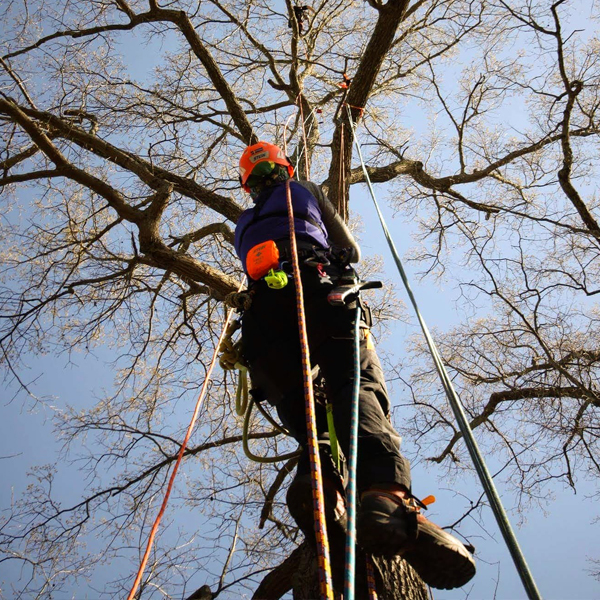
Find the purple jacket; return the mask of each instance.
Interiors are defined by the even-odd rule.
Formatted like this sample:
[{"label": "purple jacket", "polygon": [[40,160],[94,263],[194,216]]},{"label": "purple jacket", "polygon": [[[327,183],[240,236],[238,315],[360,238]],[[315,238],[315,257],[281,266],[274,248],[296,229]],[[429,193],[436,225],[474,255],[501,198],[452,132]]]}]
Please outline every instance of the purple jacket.
[{"label": "purple jacket", "polygon": [[[246,272],[246,258],[248,251],[256,245],[268,240],[280,241],[289,239],[289,226],[286,193],[286,183],[282,183],[266,191],[257,198],[255,206],[244,211],[237,222],[235,233],[235,249]],[[328,241],[327,231],[322,219],[322,213],[317,200],[311,192],[296,181],[290,181],[294,219],[295,232],[298,240],[308,242],[326,250],[330,245]]]}]

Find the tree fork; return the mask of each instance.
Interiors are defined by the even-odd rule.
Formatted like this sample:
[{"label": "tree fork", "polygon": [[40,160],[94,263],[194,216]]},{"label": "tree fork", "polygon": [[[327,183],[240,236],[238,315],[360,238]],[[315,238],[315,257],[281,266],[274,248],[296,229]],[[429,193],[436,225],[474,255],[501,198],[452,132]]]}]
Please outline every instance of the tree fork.
[{"label": "tree fork", "polygon": [[[376,24],[352,81],[345,102],[350,109],[350,116],[355,125],[359,123],[367,101],[372,91],[384,60],[392,46],[398,27],[404,19],[409,2],[408,0],[389,0],[384,6],[377,3],[376,7],[379,13]],[[342,198],[348,198],[349,182],[348,177],[343,183],[345,190],[336,189],[341,173],[349,174],[351,169],[352,151],[353,140],[347,113],[343,105],[340,109],[340,118],[336,126],[331,145],[332,155],[331,165],[326,183],[330,199],[340,214],[348,214],[347,207],[341,207]]]}]

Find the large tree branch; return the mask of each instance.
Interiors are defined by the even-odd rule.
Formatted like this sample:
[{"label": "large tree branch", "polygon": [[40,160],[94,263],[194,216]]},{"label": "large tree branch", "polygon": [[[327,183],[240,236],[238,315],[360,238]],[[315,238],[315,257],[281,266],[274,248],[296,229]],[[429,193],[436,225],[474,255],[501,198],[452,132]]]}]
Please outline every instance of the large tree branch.
[{"label": "large tree branch", "polygon": [[[393,44],[395,35],[400,24],[404,20],[409,0],[389,0],[385,5],[379,2],[370,2],[378,11],[378,19],[360,61],[344,102],[350,109],[351,117],[355,125],[360,120],[363,110],[372,91],[385,58]],[[346,108],[342,106],[331,144],[332,158],[326,183],[330,200],[342,214],[347,214],[346,207],[340,205],[346,197],[349,184],[344,177],[350,173],[353,141]]]},{"label": "large tree branch", "polygon": [[[492,393],[482,412],[470,422],[470,428],[474,429],[489,420],[499,405],[504,402],[512,402],[520,400],[550,398],[563,398],[584,399],[589,402],[600,408],[600,397],[592,392],[592,396],[595,397],[595,401],[590,400],[590,390],[584,389],[580,387],[570,386],[540,386],[538,387],[524,387]],[[462,438],[462,433],[457,431],[444,449],[438,456],[427,459],[433,462],[440,463],[453,453],[452,451],[457,442]]]},{"label": "large tree branch", "polygon": [[81,29],[67,29],[61,30],[40,38],[34,43],[9,53],[5,54],[2,58],[6,60],[12,58],[28,53],[45,45],[52,41],[64,38],[68,38],[77,39],[87,37],[91,37],[110,32],[119,31],[129,31],[133,29],[137,26],[147,21],[146,17],[151,14],[151,12],[134,15],[131,11],[128,13],[129,19],[129,23],[117,24],[110,24]]},{"label": "large tree branch", "polygon": [[64,176],[97,193],[108,201],[110,206],[115,209],[122,218],[133,223],[138,223],[142,217],[142,213],[128,204],[120,192],[102,180],[70,163],[40,127],[16,104],[11,101],[0,97],[0,113],[8,115],[25,130],[31,139],[52,162],[63,172]]},{"label": "large tree branch", "polygon": [[533,18],[531,11],[525,16],[509,6],[502,0],[502,5],[521,23],[531,28],[540,34],[554,38],[556,43],[557,63],[561,80],[563,84],[567,101],[563,114],[563,118],[560,124],[561,132],[560,136],[563,155],[563,164],[557,174],[560,186],[577,211],[588,230],[596,236],[600,238],[600,226],[590,211],[571,181],[571,175],[573,163],[573,153],[570,142],[570,138],[572,134],[569,130],[572,113],[577,97],[583,89],[583,83],[577,80],[571,81],[568,75],[564,52],[564,43],[560,19],[557,8],[564,3],[560,0],[550,6],[553,17],[555,28],[551,29],[543,27]]},{"label": "large tree branch", "polygon": [[202,41],[185,11],[157,8],[156,4],[144,18],[145,22],[159,22],[166,21],[175,24],[180,30],[196,56],[200,60],[216,90],[222,98],[233,121],[240,132],[243,140],[248,144],[256,143],[258,140],[248,119],[234,92],[223,75],[218,65],[207,48]]},{"label": "large tree branch", "polygon": [[61,169],[46,169],[43,170],[12,175],[0,178],[0,187],[16,183],[22,183],[42,179],[58,177],[66,177],[68,173]]},{"label": "large tree branch", "polygon": [[226,223],[213,223],[202,227],[194,232],[172,239],[174,240],[170,246],[181,244],[179,251],[186,251],[190,245],[197,242],[202,239],[211,235],[221,235],[229,243],[233,246],[235,236],[233,231],[228,227]]},{"label": "large tree branch", "polygon": [[[378,183],[388,182],[399,176],[408,175],[416,182],[425,188],[449,194],[472,208],[487,213],[499,213],[504,209],[500,206],[476,202],[465,197],[452,188],[453,186],[474,183],[485,180],[501,168],[524,156],[532,154],[553,143],[562,142],[563,134],[557,134],[543,139],[508,153],[504,156],[492,162],[486,168],[474,170],[472,173],[464,172],[449,176],[435,177],[427,173],[422,162],[405,158],[396,150],[385,144],[393,153],[400,157],[398,160],[379,167],[366,166],[371,182]],[[361,166],[351,170],[348,180],[351,185],[364,182],[365,177]],[[597,135],[597,132],[587,129],[580,129],[570,132],[570,136],[583,137]],[[586,230],[597,236],[600,232],[595,231],[588,226]]]},{"label": "large tree branch", "polygon": [[[150,204],[145,211],[137,209],[128,204],[122,194],[102,180],[71,164],[34,121],[14,103],[0,98],[0,111],[11,116],[28,134],[32,140],[57,167],[64,176],[101,195],[122,219],[135,223],[139,230],[140,249],[144,254],[140,261],[148,265],[173,272],[187,281],[198,281],[209,286],[215,298],[222,299],[230,292],[236,290],[239,284],[235,279],[208,265],[173,250],[164,243],[159,232],[160,217],[167,204],[173,185],[155,176],[142,164],[131,156],[116,149],[128,167],[145,179],[157,191],[150,198]],[[79,130],[79,135],[94,137],[83,130]],[[53,123],[58,119],[49,114]]]},{"label": "large tree branch", "polygon": [[24,82],[22,80],[18,75],[3,58],[0,58],[0,64],[5,70],[13,80],[16,84],[21,93],[30,105],[31,107],[35,108],[35,105],[25,86]]},{"label": "large tree branch", "polygon": [[573,164],[573,152],[570,141],[570,125],[573,109],[578,96],[583,89],[583,83],[577,80],[571,81],[568,76],[565,61],[561,25],[557,10],[558,5],[563,2],[559,1],[552,5],[551,9],[555,23],[555,31],[551,34],[556,38],[559,71],[567,97],[567,102],[563,114],[563,119],[561,125],[561,143],[563,154],[563,167],[557,172],[559,183],[565,194],[570,200],[587,227],[596,235],[600,235],[600,227],[571,181],[571,176]]},{"label": "large tree branch", "polygon": [[484,377],[480,375],[468,372],[455,366],[453,367],[473,385],[502,383],[508,379],[523,378],[532,374],[547,372],[551,371],[556,364],[564,368],[593,369],[600,360],[600,351],[582,348],[577,350],[567,352],[560,360],[542,362],[537,359],[532,360],[531,364],[521,369],[504,372],[496,376],[490,376]]},{"label": "large tree branch", "polygon": [[[0,162],[0,170],[6,172],[15,166],[38,153],[40,149],[37,145],[33,144],[24,150],[14,156],[10,156],[6,159]],[[53,137],[47,133],[50,140]]]},{"label": "large tree branch", "polygon": [[167,246],[150,233],[141,245],[141,249],[144,255],[140,257],[140,262],[149,266],[172,272],[188,282],[200,282],[206,284],[211,290],[211,295],[216,299],[221,300],[229,293],[239,288],[239,283],[236,279],[209,265],[186,255],[180,253]]},{"label": "large tree branch", "polygon": [[304,546],[307,542],[303,542],[303,544],[299,546],[280,564],[268,573],[263,579],[256,590],[253,596],[253,600],[278,600],[292,588],[294,575],[298,570],[302,556],[306,550]]},{"label": "large tree branch", "polygon": [[[382,167],[369,167],[369,175],[373,174],[372,179],[377,182],[383,182],[388,181],[399,175],[408,174],[414,177],[417,182],[433,189],[445,190],[450,188],[451,186],[478,182],[483,180],[501,168],[512,163],[517,159],[537,152],[547,146],[562,140],[563,134],[556,134],[547,136],[537,141],[512,151],[497,159],[484,168],[462,173],[437,178],[430,175],[424,170],[422,162],[405,158],[399,151],[389,145],[384,143],[388,150],[395,154],[400,159]],[[598,130],[585,128],[571,131],[569,135],[573,137],[587,137],[598,135]],[[364,182],[364,175],[361,168],[356,168],[351,170],[350,179],[351,183]],[[383,143],[383,139],[378,141]]]},{"label": "large tree branch", "polygon": [[[188,178],[180,176],[154,165],[138,156],[121,149],[93,134],[51,113],[20,107],[24,114],[50,128],[54,137],[59,136],[71,141],[87,151],[137,175],[143,182],[151,188],[157,190],[166,182],[173,185],[173,191],[194,199],[221,214],[233,222],[237,221],[242,210],[233,200],[215,193],[200,185]],[[33,152],[31,148],[26,152]]]},{"label": "large tree branch", "polygon": [[299,459],[298,457],[293,457],[287,461],[285,465],[280,469],[275,479],[271,485],[266,495],[264,504],[261,513],[259,525],[259,529],[263,528],[267,520],[271,516],[271,512],[275,496],[288,475],[289,475],[298,463]]},{"label": "large tree branch", "polygon": [[161,22],[170,22],[177,26],[186,39],[192,50],[204,67],[215,89],[220,95],[227,107],[228,112],[241,134],[242,139],[247,143],[258,141],[244,111],[213,57],[196,32],[194,27],[185,11],[159,8],[157,4],[153,2],[149,11],[135,15],[129,8],[126,12],[129,18],[129,23],[121,24],[111,24],[78,30],[63,30],[43,37],[33,44],[13,52],[7,54],[2,58],[7,59],[27,53],[48,43],[53,40],[68,37],[75,39],[97,35],[115,31],[128,31],[144,23]]}]

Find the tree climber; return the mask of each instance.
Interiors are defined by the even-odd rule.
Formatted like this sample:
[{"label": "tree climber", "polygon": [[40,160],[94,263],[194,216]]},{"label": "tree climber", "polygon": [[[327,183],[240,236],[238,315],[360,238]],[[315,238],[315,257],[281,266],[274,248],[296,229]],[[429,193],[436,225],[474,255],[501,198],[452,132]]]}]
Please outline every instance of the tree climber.
[{"label": "tree climber", "polygon": [[[360,261],[360,248],[347,227],[319,186],[311,182],[293,180],[294,169],[282,150],[273,144],[260,142],[245,149],[240,160],[241,185],[254,199],[254,206],[241,215],[235,230],[235,249],[250,280],[249,289],[252,303],[242,316],[242,351],[250,372],[255,398],[266,399],[274,405],[283,424],[304,449],[293,481],[287,493],[287,503],[291,514],[309,542],[314,544],[313,507],[303,391],[302,363],[294,282],[289,276],[291,259],[285,182],[289,179],[302,281],[311,361],[324,378],[327,398],[332,405],[336,432],[342,452],[348,453],[354,358],[353,320],[357,311],[329,303],[328,296],[342,277],[354,272],[348,264]],[[402,555],[429,586],[448,589],[462,586],[475,575],[475,564],[470,551],[459,540],[426,519],[419,510],[419,502],[411,494],[410,465],[400,451],[400,437],[390,422],[390,403],[382,371],[366,321],[361,323],[360,350],[359,435],[356,479],[360,503],[357,521],[357,542],[368,553],[379,556]],[[321,407],[317,415],[327,528],[333,555],[343,551],[346,522],[344,462],[334,463],[325,412]]]},{"label": "tree climber", "polygon": [[[294,16],[297,22],[298,26],[298,31],[301,36],[304,32],[304,27],[305,21],[308,17],[308,13],[311,9],[311,7],[304,5],[294,5],[293,8]],[[290,18],[288,21],[288,27],[291,28],[293,27],[292,21]]]}]

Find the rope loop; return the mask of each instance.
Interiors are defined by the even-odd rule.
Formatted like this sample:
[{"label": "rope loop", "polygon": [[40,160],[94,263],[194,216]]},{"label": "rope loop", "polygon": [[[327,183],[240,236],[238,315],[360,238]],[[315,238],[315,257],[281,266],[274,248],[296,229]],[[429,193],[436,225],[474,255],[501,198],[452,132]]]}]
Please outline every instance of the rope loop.
[{"label": "rope loop", "polygon": [[231,308],[238,310],[246,311],[251,307],[252,301],[252,296],[251,292],[246,291],[242,292],[231,292],[226,295],[224,299],[225,304]]}]

